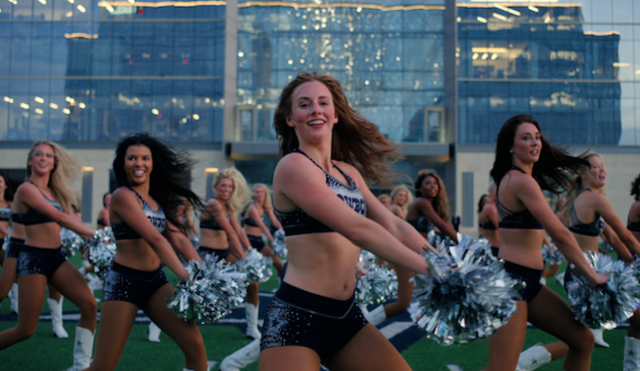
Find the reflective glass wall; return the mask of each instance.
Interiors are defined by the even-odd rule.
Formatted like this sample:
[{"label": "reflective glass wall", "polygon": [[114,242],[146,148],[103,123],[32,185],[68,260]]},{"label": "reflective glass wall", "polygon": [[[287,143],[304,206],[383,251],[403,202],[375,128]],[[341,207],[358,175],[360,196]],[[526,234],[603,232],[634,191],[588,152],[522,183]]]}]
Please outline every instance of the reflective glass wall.
[{"label": "reflective glass wall", "polygon": [[460,143],[493,143],[503,122],[511,116],[522,113],[532,114],[542,125],[544,133],[553,143],[595,145],[640,145],[640,137],[637,133],[636,116],[640,115],[640,90],[635,92],[640,80],[640,3],[632,0],[560,0],[556,2],[491,2],[480,4],[468,1],[458,2],[458,26],[459,122],[458,137]]},{"label": "reflective glass wall", "polygon": [[272,124],[274,111],[282,88],[300,71],[320,71],[337,78],[342,84],[352,106],[377,125],[383,134],[394,141],[415,142],[439,141],[442,136],[438,124],[430,125],[428,106],[442,107],[444,102],[444,0],[351,1],[273,2],[240,0],[238,6],[238,105],[242,108],[237,116],[236,140],[275,140]]},{"label": "reflective glass wall", "polygon": [[222,141],[224,55],[225,1],[197,2],[103,2],[84,0],[9,0],[0,5],[0,79],[0,141],[22,141],[43,138],[60,141],[116,141],[132,131],[146,131],[158,137],[173,141]]}]

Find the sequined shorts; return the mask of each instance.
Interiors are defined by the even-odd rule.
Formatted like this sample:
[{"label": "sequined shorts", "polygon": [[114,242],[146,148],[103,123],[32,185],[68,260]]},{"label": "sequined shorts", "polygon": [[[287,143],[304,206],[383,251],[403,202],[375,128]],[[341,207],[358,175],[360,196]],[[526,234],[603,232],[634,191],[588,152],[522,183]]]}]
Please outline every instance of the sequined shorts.
[{"label": "sequined shorts", "polygon": [[255,248],[260,252],[265,246],[264,239],[263,241],[262,236],[259,236],[247,235],[249,241],[252,247]]},{"label": "sequined shorts", "polygon": [[221,259],[226,259],[229,255],[230,254],[228,249],[217,249],[206,247],[200,246],[198,250],[198,253],[202,259],[205,259],[206,254],[207,255],[212,255],[217,256]]},{"label": "sequined shorts", "polygon": [[334,355],[348,343],[367,323],[359,307],[355,302],[355,296],[348,300],[338,300],[317,295],[297,288],[283,281],[280,287],[268,308],[264,322],[261,344],[261,350],[283,346],[302,346],[314,350],[322,359]]},{"label": "sequined shorts", "polygon": [[169,282],[161,264],[159,268],[153,271],[142,271],[127,267],[114,262],[107,274],[105,278],[103,293],[103,301],[123,301],[131,303],[139,307],[143,307],[158,289]]},{"label": "sequined shorts", "polygon": [[24,244],[24,240],[23,239],[19,239],[12,237],[10,237],[9,243],[5,253],[5,258],[15,258],[17,259]]},{"label": "sequined shorts", "polygon": [[37,274],[46,276],[49,280],[54,273],[67,259],[61,251],[61,247],[54,249],[33,247],[28,245],[23,245],[17,259],[16,272],[17,277],[19,278],[23,276]]},{"label": "sequined shorts", "polygon": [[530,302],[538,294],[542,287],[540,281],[542,270],[533,269],[531,268],[507,261],[505,261],[504,266],[505,271],[513,278],[525,284],[525,288],[518,291],[518,296],[512,298],[515,300]]},{"label": "sequined shorts", "polygon": [[491,246],[491,251],[493,256],[497,258],[498,258],[499,252],[499,247],[497,247]]}]

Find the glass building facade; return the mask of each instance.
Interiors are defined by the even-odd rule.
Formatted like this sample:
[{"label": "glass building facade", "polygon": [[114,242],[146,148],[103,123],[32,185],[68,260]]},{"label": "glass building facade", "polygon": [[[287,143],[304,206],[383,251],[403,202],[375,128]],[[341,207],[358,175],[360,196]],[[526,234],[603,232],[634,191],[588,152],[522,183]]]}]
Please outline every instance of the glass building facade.
[{"label": "glass building facade", "polygon": [[637,84],[640,80],[640,3],[632,0],[585,0],[563,1],[554,2],[508,2],[481,4],[470,2],[458,3],[458,143],[493,143],[503,122],[511,116],[522,113],[531,114],[539,121],[546,136],[555,144],[598,145],[640,145],[640,138],[637,134],[636,117],[640,112],[640,90],[635,94]]}]

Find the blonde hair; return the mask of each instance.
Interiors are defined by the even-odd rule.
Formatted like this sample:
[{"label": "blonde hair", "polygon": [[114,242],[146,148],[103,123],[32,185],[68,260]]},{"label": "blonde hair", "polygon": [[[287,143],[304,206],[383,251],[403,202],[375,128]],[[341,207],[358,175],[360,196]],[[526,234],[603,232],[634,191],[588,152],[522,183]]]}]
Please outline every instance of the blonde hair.
[{"label": "blonde hair", "polygon": [[213,182],[212,187],[215,193],[215,187],[219,184],[222,179],[230,179],[233,184],[233,190],[227,204],[235,214],[239,214],[249,202],[250,198],[249,190],[245,178],[240,171],[233,167],[229,168],[226,168],[216,173]]},{"label": "blonde hair", "polygon": [[402,184],[402,185],[395,186],[392,190],[391,195],[392,203],[394,202],[393,200],[395,196],[396,195],[402,191],[406,192],[406,202],[402,205],[400,207],[403,211],[405,215],[407,214],[409,207],[413,202],[414,198],[409,189],[406,185]]},{"label": "blonde hair", "polygon": [[[256,183],[251,187],[252,193],[258,188],[261,187],[265,190],[265,195],[264,204],[262,205],[265,211],[269,211],[273,209],[272,202],[271,190],[266,184],[262,183]],[[255,203],[255,198],[253,202]],[[252,196],[253,199],[253,194]]]},{"label": "blonde hair", "polygon": [[[589,168],[585,166],[581,167],[576,174],[572,176],[571,180],[571,184],[568,191],[566,195],[566,202],[563,211],[564,221],[565,225],[569,226],[571,222],[571,216],[570,218],[571,211],[579,194],[585,189],[584,183],[582,179],[582,176]],[[582,155],[585,160],[589,161],[589,159],[595,156],[601,159],[601,156],[593,152],[587,152]],[[602,192],[606,191],[603,188]]]},{"label": "blonde hair", "polygon": [[[54,157],[54,167],[50,174],[49,181],[47,185],[56,198],[65,213],[68,213],[71,208],[71,205],[75,203],[76,199],[76,190],[70,185],[69,181],[78,177],[81,167],[70,155],[64,147],[49,140],[36,140],[33,144],[28,154],[28,161],[30,160],[37,146],[42,145],[48,145],[53,149]],[[30,177],[32,173],[31,168],[27,161],[27,177]]]}]

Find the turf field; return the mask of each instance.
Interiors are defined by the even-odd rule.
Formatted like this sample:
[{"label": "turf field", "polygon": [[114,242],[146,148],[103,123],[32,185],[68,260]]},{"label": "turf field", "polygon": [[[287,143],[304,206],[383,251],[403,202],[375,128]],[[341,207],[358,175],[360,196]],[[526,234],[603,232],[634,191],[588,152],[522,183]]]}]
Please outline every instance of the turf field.
[{"label": "turf field", "polygon": [[[465,371],[478,371],[484,368],[488,359],[488,341],[484,340],[460,346],[443,347],[425,338],[417,328],[409,324],[409,316],[405,314],[383,323],[379,327],[399,350],[414,370],[450,370],[449,365],[456,365]],[[71,302],[64,301],[65,327],[70,336],[67,340],[53,337],[48,315],[48,307],[45,302],[40,324],[34,337],[0,352],[0,371],[64,370],[72,365],[73,339],[77,322],[78,310]],[[182,370],[184,364],[182,354],[169,337],[161,334],[161,343],[149,343],[146,335],[148,319],[141,314],[138,322],[134,327],[117,370]],[[249,342],[244,333],[244,309],[240,308],[218,324],[201,326],[200,330],[204,338],[209,359],[219,361],[226,355]],[[604,338],[612,346],[607,349],[596,347],[593,356],[591,369],[595,371],[620,371],[622,368],[625,328],[605,332]],[[17,317],[10,313],[8,298],[0,307],[0,331],[15,326]],[[273,290],[277,287],[277,279],[273,278],[261,286],[261,300],[260,319],[263,315]],[[528,329],[525,347],[541,342],[546,343],[554,341],[554,338],[536,329]],[[562,365],[560,360],[537,369],[543,371],[562,370]],[[547,285],[566,298],[564,290],[551,278]],[[74,264],[79,265],[78,256],[71,259]],[[257,370],[256,363],[245,370]],[[101,298],[101,291],[96,291],[96,297]],[[171,281],[176,278],[168,272]]]}]

